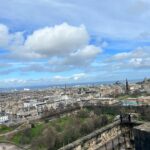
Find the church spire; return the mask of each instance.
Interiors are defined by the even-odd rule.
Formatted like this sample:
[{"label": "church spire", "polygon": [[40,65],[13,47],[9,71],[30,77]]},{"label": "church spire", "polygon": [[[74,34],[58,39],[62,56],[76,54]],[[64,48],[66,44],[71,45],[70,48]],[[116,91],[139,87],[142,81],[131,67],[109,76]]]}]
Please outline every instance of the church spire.
[{"label": "church spire", "polygon": [[127,78],[126,79],[126,93],[128,94],[130,89],[129,86],[129,84]]}]

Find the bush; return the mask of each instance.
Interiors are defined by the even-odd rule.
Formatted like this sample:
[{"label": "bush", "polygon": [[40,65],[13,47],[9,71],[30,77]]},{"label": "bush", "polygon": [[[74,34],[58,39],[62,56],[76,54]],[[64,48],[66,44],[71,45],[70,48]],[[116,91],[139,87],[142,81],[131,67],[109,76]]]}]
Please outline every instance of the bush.
[{"label": "bush", "polygon": [[24,130],[21,135],[19,142],[21,144],[29,144],[31,141],[32,137],[31,133],[31,129],[28,128]]},{"label": "bush", "polygon": [[56,138],[57,133],[53,128],[49,127],[50,128],[47,128],[43,131],[42,136],[32,141],[31,148],[34,150],[38,150],[42,148],[46,148],[46,149],[50,150],[54,149]]},{"label": "bush", "polygon": [[75,140],[79,137],[80,137],[80,132],[79,128],[78,128],[75,126],[69,126],[65,128],[64,135],[63,134],[64,140],[64,144],[67,144]]},{"label": "bush", "polygon": [[82,134],[87,134],[93,131],[95,127],[94,128],[94,124],[93,119],[90,118],[86,120],[82,125],[80,131]]},{"label": "bush", "polygon": [[77,117],[82,118],[87,118],[89,115],[88,111],[84,110],[80,110],[77,114]]}]

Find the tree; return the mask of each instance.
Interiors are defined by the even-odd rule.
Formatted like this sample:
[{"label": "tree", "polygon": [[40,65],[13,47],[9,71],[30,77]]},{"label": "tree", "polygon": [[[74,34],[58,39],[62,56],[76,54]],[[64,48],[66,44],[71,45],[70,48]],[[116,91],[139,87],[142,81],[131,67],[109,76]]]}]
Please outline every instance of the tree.
[{"label": "tree", "polygon": [[31,129],[28,128],[26,129],[22,132],[22,134],[20,138],[20,144],[29,144],[32,138],[31,133]]},{"label": "tree", "polygon": [[56,140],[56,137],[57,133],[54,128],[50,127],[47,127],[43,132],[41,137],[38,138],[32,141],[31,147],[33,150],[37,150],[43,148],[45,148],[49,150],[55,149],[54,148]]},{"label": "tree", "polygon": [[83,109],[81,110],[77,113],[77,117],[82,118],[86,118],[90,115],[89,114],[86,110]]},{"label": "tree", "polygon": [[93,131],[94,130],[94,126],[93,119],[89,118],[82,124],[82,125],[80,130],[82,134],[87,134]]},{"label": "tree", "polygon": [[103,115],[101,118],[101,125],[104,126],[104,125],[108,124],[108,119],[106,115]]},{"label": "tree", "polygon": [[96,114],[93,118],[94,128],[96,129],[101,127],[102,126],[101,121],[101,117],[100,116],[96,116]]},{"label": "tree", "polygon": [[79,128],[78,128],[75,126],[69,126],[65,128],[64,135],[63,134],[64,138],[64,143],[67,144],[75,140],[79,137],[80,137],[80,135]]}]

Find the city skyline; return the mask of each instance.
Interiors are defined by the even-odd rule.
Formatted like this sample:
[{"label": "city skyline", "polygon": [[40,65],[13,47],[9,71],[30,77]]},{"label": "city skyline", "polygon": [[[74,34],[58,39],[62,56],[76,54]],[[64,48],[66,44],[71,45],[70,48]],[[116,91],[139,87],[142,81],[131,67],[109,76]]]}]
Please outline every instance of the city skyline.
[{"label": "city skyline", "polygon": [[32,85],[56,84],[105,81],[122,80],[126,78],[130,80],[135,79],[142,79],[145,77],[150,77],[150,31],[149,27],[150,23],[150,2],[147,0],[135,0],[131,1],[107,0],[103,1],[89,0],[82,0],[84,1],[74,0],[24,0],[12,0],[10,1],[0,0],[1,5],[0,6],[0,87],[7,87],[15,85],[21,86]]}]

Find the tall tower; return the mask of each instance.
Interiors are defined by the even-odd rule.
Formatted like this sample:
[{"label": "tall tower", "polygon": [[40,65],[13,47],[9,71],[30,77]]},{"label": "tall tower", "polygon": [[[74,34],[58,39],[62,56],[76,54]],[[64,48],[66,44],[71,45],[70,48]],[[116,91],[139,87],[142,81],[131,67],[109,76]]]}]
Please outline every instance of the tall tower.
[{"label": "tall tower", "polygon": [[67,91],[66,83],[65,85],[65,96],[66,94],[66,89]]},{"label": "tall tower", "polygon": [[128,95],[130,90],[128,80],[126,78],[126,92]]}]

